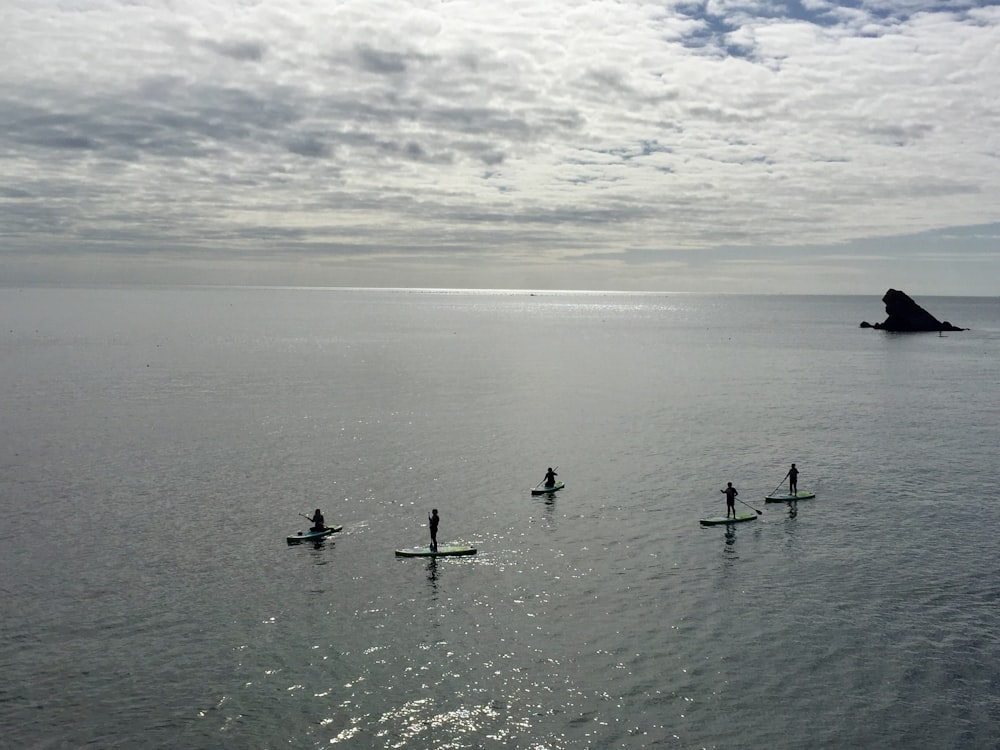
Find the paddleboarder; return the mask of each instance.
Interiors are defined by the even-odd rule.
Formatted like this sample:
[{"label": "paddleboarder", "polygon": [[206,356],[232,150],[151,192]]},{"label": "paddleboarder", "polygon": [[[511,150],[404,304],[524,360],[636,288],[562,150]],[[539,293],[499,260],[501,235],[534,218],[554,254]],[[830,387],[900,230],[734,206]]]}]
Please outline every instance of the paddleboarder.
[{"label": "paddleboarder", "polygon": [[719,491],[726,495],[727,510],[726,517],[729,518],[731,509],[732,512],[732,517],[736,519],[735,502],[735,497],[739,494],[735,487],[733,487],[732,482],[727,482],[727,487]]},{"label": "paddleboarder", "polygon": [[438,510],[435,508],[428,517],[431,542],[430,549],[436,552],[438,547],[437,542],[437,532],[440,518],[439,517]]},{"label": "paddleboarder", "polygon": [[326,527],[324,517],[319,509],[317,508],[313,516],[308,520],[311,520],[313,524],[311,531],[323,531]]},{"label": "paddleboarder", "polygon": [[789,480],[789,493],[794,497],[797,493],[797,477],[799,473],[794,462],[786,475]]},{"label": "paddleboarder", "polygon": [[556,482],[555,477],[559,475],[554,471],[552,467],[549,467],[545,475],[544,482],[546,488],[551,488],[555,486]]}]

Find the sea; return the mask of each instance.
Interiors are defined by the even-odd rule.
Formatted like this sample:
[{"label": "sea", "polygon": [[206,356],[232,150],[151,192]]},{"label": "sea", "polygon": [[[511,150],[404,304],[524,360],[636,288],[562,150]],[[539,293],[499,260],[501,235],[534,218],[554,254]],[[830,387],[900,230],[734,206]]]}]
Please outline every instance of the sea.
[{"label": "sea", "polygon": [[[912,297],[935,316],[969,331],[902,335],[858,327],[886,318],[880,296],[764,296],[582,292],[190,287],[0,288],[0,748],[111,748],[439,750],[465,748],[568,750],[576,748],[1000,748],[1000,460],[1000,298]],[[428,544],[427,516],[434,507],[441,515],[439,542],[475,546],[477,556],[403,559],[394,550]],[[287,544],[317,508],[342,531],[317,544]],[[724,514],[727,481],[739,490],[737,509],[756,518],[738,525],[703,527],[698,520]],[[767,504],[793,462],[810,500]],[[550,466],[566,487],[555,495],[531,495]]]}]

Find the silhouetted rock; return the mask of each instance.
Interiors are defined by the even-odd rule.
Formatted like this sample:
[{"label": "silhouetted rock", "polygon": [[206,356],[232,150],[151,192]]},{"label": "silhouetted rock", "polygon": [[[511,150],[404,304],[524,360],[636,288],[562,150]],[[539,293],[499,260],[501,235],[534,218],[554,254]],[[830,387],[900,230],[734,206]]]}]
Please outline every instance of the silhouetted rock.
[{"label": "silhouetted rock", "polygon": [[883,297],[888,317],[883,323],[871,324],[864,320],[859,326],[863,328],[869,328],[897,332],[924,332],[961,331],[966,329],[954,326],[947,321],[939,321],[912,300],[908,295],[901,291],[889,289]]}]

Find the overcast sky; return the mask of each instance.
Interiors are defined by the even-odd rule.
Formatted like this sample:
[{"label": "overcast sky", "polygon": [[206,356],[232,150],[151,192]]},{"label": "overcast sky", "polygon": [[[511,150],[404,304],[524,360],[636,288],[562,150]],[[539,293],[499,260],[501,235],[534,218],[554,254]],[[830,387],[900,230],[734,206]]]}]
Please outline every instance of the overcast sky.
[{"label": "overcast sky", "polygon": [[0,0],[0,284],[122,282],[880,294],[891,286],[915,294],[1000,295],[1000,6],[987,2],[904,0],[847,3],[727,1],[527,0]]}]

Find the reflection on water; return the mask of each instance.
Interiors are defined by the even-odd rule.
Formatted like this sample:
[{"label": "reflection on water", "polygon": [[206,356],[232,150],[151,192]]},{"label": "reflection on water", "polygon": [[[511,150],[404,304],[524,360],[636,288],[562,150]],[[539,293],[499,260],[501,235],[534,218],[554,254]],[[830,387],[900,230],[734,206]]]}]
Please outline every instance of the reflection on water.
[{"label": "reflection on water", "polygon": [[[418,740],[428,747],[466,747],[465,742],[471,737],[481,733],[504,717],[498,707],[492,704],[465,706],[443,711],[439,709],[431,697],[407,701],[402,705],[384,712],[374,721],[379,728],[374,735],[384,742],[384,747],[391,748],[405,747]],[[349,727],[330,739],[328,744],[337,744],[353,738],[359,733],[358,727]],[[490,739],[501,740],[511,734],[510,730],[502,727],[491,731]]]},{"label": "reflection on water", "polygon": [[543,513],[542,518],[547,528],[555,530],[556,526],[556,501],[554,493],[542,496],[542,501],[541,505]]},{"label": "reflection on water", "polygon": [[427,579],[430,585],[430,589],[432,594],[432,599],[436,601],[437,597],[438,562],[436,557],[430,557],[427,562]]}]

